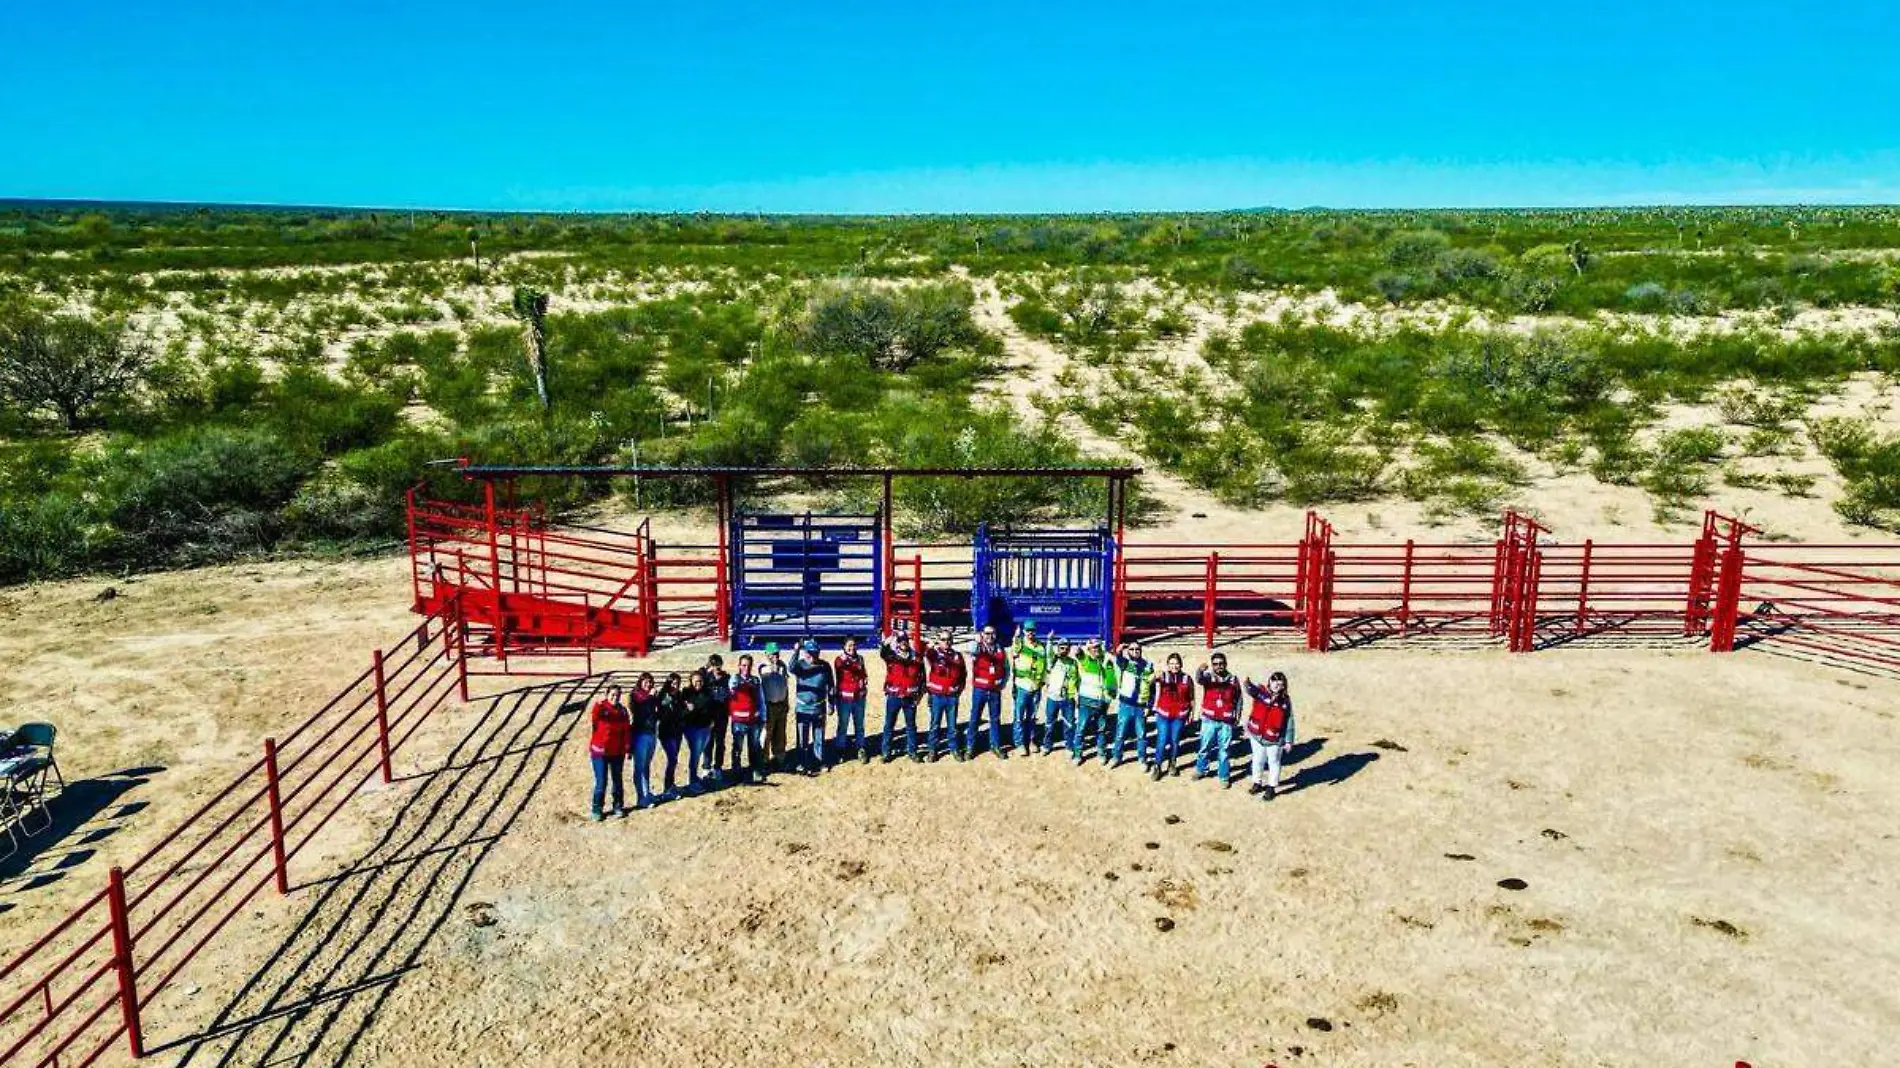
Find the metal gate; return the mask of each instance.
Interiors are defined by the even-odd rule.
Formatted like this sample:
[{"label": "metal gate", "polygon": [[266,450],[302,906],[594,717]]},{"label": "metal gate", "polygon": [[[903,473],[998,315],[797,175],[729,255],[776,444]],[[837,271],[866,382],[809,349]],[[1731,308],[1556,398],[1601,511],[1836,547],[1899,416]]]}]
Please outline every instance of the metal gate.
[{"label": "metal gate", "polygon": [[806,514],[736,514],[732,521],[729,544],[734,648],[755,648],[767,642],[790,643],[812,638],[829,647],[841,644],[846,636],[872,642],[880,632],[884,586],[882,516]]},{"label": "metal gate", "polygon": [[1112,628],[1115,564],[1118,545],[1107,529],[1067,529],[991,530],[985,525],[978,528],[975,539],[972,585],[972,615],[976,627],[994,626],[1003,640],[1009,640],[1020,623],[1035,618],[1041,636],[1055,635],[1070,638],[1109,637]]}]

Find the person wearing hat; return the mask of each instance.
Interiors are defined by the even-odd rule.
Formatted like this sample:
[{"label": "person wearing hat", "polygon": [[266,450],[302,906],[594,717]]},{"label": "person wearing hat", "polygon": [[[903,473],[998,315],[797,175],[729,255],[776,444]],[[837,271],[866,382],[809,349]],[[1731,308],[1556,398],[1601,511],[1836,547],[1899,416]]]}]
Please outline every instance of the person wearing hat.
[{"label": "person wearing hat", "polygon": [[1013,725],[1012,734],[1014,746],[1026,754],[1033,753],[1035,746],[1035,723],[1048,661],[1049,649],[1036,638],[1036,620],[1030,619],[1024,622],[1015,635],[1011,649],[1010,673],[1013,677]]},{"label": "person wearing hat", "polygon": [[924,688],[924,670],[921,656],[905,622],[896,623],[895,632],[881,643],[879,653],[884,665],[885,720],[882,747],[883,760],[887,764],[896,758],[894,739],[896,723],[900,714],[904,717],[908,743],[908,755],[912,761],[922,761],[917,745],[917,706]]},{"label": "person wearing hat", "polygon": [[989,715],[989,748],[1001,759],[1007,759],[1008,753],[1002,742],[1002,725],[1001,720],[1002,694],[1009,675],[1009,654],[997,644],[997,633],[994,626],[984,626],[979,634],[977,646],[971,655],[971,714],[964,749],[972,759],[976,756],[979,737],[986,709]]},{"label": "person wearing hat", "polygon": [[1058,738],[1068,744],[1068,736],[1064,731],[1073,729],[1077,691],[1077,661],[1071,653],[1070,642],[1052,635],[1050,652],[1046,659],[1047,673],[1044,682],[1044,692],[1046,696],[1045,755],[1053,754]]},{"label": "person wearing hat", "polygon": [[1090,732],[1095,730],[1101,763],[1108,767],[1110,726],[1108,719],[1108,705],[1117,688],[1118,674],[1114,661],[1106,655],[1101,639],[1092,637],[1087,642],[1076,666],[1077,709],[1071,743],[1071,753],[1074,763],[1080,765],[1083,761]]},{"label": "person wearing hat", "polygon": [[818,642],[808,638],[801,645],[789,669],[794,681],[794,708],[796,720],[797,746],[801,758],[809,754],[806,775],[818,775],[824,764],[824,729],[827,702],[835,688],[835,676],[832,666],[820,657]]},{"label": "person wearing hat", "polygon": [[940,635],[938,642],[926,650],[926,688],[929,694],[930,719],[929,740],[929,760],[935,762],[939,756],[939,727],[945,730],[944,740],[960,763],[967,758],[958,736],[957,706],[967,679],[967,667],[963,655],[954,648],[951,633],[947,628]]},{"label": "person wearing hat", "polygon": [[765,660],[759,664],[757,673],[762,696],[765,702],[764,746],[768,765],[774,770],[784,770],[787,745],[787,730],[790,706],[789,674],[776,642],[769,642],[764,646]]}]

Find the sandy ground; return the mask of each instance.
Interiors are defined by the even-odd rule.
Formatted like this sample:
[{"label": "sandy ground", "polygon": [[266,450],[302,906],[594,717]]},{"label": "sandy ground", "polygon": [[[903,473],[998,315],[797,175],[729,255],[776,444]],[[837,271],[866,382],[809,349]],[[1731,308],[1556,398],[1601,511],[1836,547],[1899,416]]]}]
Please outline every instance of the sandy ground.
[{"label": "sandy ground", "polygon": [[586,821],[585,725],[568,707],[602,680],[508,694],[442,715],[412,758],[431,772],[363,799],[330,842],[349,870],[261,908],[248,938],[223,942],[147,1014],[169,1045],[161,1064],[1210,1064],[1436,1065],[1877,1064],[1900,1038],[1900,942],[1890,922],[1900,898],[1895,683],[1827,673],[1775,656],[1573,649],[1531,657],[1393,650],[1327,657],[1243,652],[1241,666],[1291,672],[1306,738],[1287,794],[1269,804],[1186,777],[1161,782],[1056,757],[861,766],[682,800],[598,826]]}]

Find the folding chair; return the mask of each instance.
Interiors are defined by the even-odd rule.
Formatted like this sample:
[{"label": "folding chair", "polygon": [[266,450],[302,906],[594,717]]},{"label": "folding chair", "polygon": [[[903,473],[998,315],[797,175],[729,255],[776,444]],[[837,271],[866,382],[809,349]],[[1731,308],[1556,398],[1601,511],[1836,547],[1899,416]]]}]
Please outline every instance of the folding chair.
[{"label": "folding chair", "polygon": [[58,781],[62,793],[67,786],[54,756],[54,749],[57,731],[53,724],[42,722],[21,724],[14,731],[10,741],[13,746],[39,750],[38,756],[42,758]]}]

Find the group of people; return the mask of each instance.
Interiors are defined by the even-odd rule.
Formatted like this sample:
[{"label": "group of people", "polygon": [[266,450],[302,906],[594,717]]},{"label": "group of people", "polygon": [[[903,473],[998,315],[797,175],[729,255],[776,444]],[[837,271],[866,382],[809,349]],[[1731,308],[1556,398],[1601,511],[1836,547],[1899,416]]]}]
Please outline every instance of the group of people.
[{"label": "group of people", "polygon": [[[1124,642],[1110,654],[1101,639],[1038,638],[1036,621],[1029,620],[1007,647],[999,645],[995,627],[983,627],[967,658],[947,631],[927,645],[900,621],[876,651],[883,665],[884,719],[879,753],[886,764],[906,755],[911,761],[972,760],[987,735],[988,751],[1005,760],[1013,753],[1052,755],[1060,743],[1079,767],[1093,747],[1105,769],[1124,765],[1132,740],[1136,759],[1154,780],[1180,774],[1179,751],[1190,730],[1195,731],[1194,779],[1206,778],[1212,765],[1222,786],[1231,787],[1230,749],[1243,736],[1251,749],[1251,793],[1271,800],[1280,790],[1282,755],[1295,743],[1295,716],[1285,674],[1275,671],[1262,683],[1231,673],[1225,655],[1217,652],[1190,674],[1177,653],[1157,667],[1138,642]],[[758,658],[742,653],[730,673],[717,653],[694,671],[639,675],[632,689],[611,688],[591,707],[592,819],[603,819],[610,790],[613,814],[625,814],[623,770],[630,760],[637,809],[724,782],[762,780],[773,771],[818,775],[836,759],[873,760],[864,725],[871,690],[868,665],[856,639],[847,637],[841,651],[827,661],[814,640],[801,643],[788,662],[774,643]],[[664,753],[662,788],[654,790],[651,766]],[[919,731],[919,709],[927,697],[927,730]],[[958,724],[966,690],[969,694],[969,719]],[[835,712],[836,730],[827,746],[827,718]],[[1005,742],[1004,704],[1013,715]],[[732,767],[725,768],[729,735]]]}]

